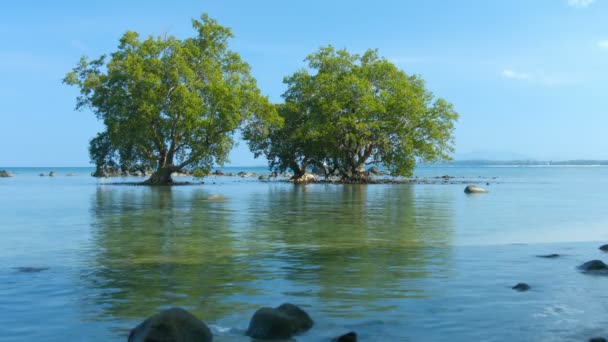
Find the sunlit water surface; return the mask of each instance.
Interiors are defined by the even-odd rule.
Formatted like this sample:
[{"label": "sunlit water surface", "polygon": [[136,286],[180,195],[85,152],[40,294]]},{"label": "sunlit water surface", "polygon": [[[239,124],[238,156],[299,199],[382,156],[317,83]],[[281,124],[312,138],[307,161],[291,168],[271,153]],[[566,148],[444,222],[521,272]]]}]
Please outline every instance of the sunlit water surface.
[{"label": "sunlit water surface", "polygon": [[[38,177],[49,169],[11,169],[17,176],[0,180],[0,341],[126,341],[129,329],[162,308],[180,306],[190,310],[210,325],[217,341],[249,341],[242,335],[253,312],[261,306],[275,306],[283,302],[297,303],[310,313],[316,323],[311,331],[295,338],[299,341],[326,341],[350,330],[358,332],[361,341],[583,341],[593,336],[608,336],[608,277],[582,275],[575,266],[590,259],[608,259],[597,247],[608,240],[608,168],[592,167],[482,168],[420,168],[415,173],[423,178],[448,175],[489,188],[488,194],[471,196],[463,194],[464,184],[393,185],[295,185],[277,181],[268,182],[232,177],[208,177],[203,185],[149,187],[109,184],[118,180],[99,180],[88,176],[89,169],[57,169],[57,178]],[[533,289],[520,294],[509,287],[526,281]],[[556,259],[535,258],[536,254],[558,253],[564,256]],[[18,267],[49,268],[38,272],[21,272]]]}]

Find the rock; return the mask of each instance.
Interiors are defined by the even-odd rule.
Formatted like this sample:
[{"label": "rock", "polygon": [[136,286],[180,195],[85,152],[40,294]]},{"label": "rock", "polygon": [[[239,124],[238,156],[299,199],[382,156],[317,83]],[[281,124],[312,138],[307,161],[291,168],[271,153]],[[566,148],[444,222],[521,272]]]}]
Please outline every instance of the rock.
[{"label": "rock", "polygon": [[608,342],[606,338],[602,337],[594,337],[590,339],[589,338],[589,342]]},{"label": "rock", "polygon": [[42,177],[47,176],[43,173],[40,173],[39,176]]},{"label": "rock", "polygon": [[49,174],[49,177],[55,177],[56,176],[56,172],[55,171],[51,171]]},{"label": "rock", "polygon": [[468,194],[479,193],[485,193],[488,191],[484,189],[475,185],[469,185],[465,188],[464,192]]},{"label": "rock", "polygon": [[544,258],[557,258],[561,256],[558,254],[547,254],[545,255],[538,255],[535,257]]},{"label": "rock", "polygon": [[302,333],[310,329],[313,325],[313,321],[307,313],[297,306],[289,303],[285,303],[276,308],[272,308],[264,307],[257,310],[251,319],[247,330],[246,335],[257,339],[288,339],[297,334]]},{"label": "rock", "polygon": [[377,175],[381,174],[381,172],[379,168],[375,166],[371,166],[367,171],[368,174]]},{"label": "rock", "polygon": [[218,169],[213,173],[213,174],[217,176],[223,176],[224,174],[224,172],[222,170]]},{"label": "rock", "polygon": [[519,283],[514,286],[511,288],[517,291],[522,292],[526,291],[530,289],[530,286],[528,284],[524,283]]},{"label": "rock", "polygon": [[12,177],[13,175],[9,172],[6,170],[0,170],[0,178]]},{"label": "rock", "polygon": [[608,265],[607,265],[603,262],[600,260],[593,260],[586,262],[578,267],[580,270],[585,271],[603,271],[608,270]]},{"label": "rock", "polygon": [[315,182],[317,179],[315,175],[308,173],[306,173],[299,178],[292,179],[296,182],[301,183]]},{"label": "rock", "polygon": [[128,342],[212,342],[213,336],[206,324],[185,310],[178,308],[173,308],[163,311],[149,318],[130,331]]},{"label": "rock", "polygon": [[27,266],[29,267],[18,267],[14,268],[19,272],[24,273],[36,273],[44,271],[50,269],[47,267],[31,267]]},{"label": "rock", "polygon": [[101,177],[105,178],[112,177],[116,177],[120,175],[121,174],[120,170],[113,168],[105,166],[101,167],[97,167],[95,171],[92,174],[93,177]]},{"label": "rock", "polygon": [[276,172],[272,172],[270,175],[270,177],[275,178],[279,176],[280,175]]},{"label": "rock", "polygon": [[605,252],[608,252],[608,244],[607,244],[600,246],[599,249]]},{"label": "rock", "polygon": [[345,334],[333,339],[332,342],[357,342],[357,335],[356,333],[352,331],[346,334]]},{"label": "rock", "polygon": [[269,176],[265,175],[260,175],[258,178],[258,179],[263,181],[265,180],[269,180]]}]

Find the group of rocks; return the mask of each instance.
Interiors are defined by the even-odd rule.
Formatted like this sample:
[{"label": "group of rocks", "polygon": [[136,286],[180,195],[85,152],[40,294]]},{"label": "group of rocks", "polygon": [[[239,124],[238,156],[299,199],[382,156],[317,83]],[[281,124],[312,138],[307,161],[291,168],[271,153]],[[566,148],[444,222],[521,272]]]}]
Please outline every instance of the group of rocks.
[{"label": "group of rocks", "polygon": [[[178,308],[172,308],[163,311],[147,319],[132,330],[129,335],[128,342],[212,342],[213,334],[206,324],[184,309]],[[285,303],[275,308],[263,307],[257,310],[252,317],[245,335],[258,340],[282,340],[289,339],[296,335],[301,334],[311,329],[314,322],[306,312],[294,304]],[[350,332],[332,339],[335,342],[357,342],[357,333]]]},{"label": "group of rocks", "polygon": [[[582,264],[577,267],[580,271],[586,274],[597,275],[608,275],[608,265],[600,260],[596,259],[594,260],[588,261]],[[512,287],[512,289],[521,292],[531,289],[531,286],[525,283],[519,283]],[[550,254],[542,255],[537,255],[537,257],[550,259],[559,258],[561,255],[554,253]],[[595,337],[588,340],[591,342],[608,342],[607,338],[601,337]],[[604,252],[608,252],[608,243],[599,247],[600,250]]]}]

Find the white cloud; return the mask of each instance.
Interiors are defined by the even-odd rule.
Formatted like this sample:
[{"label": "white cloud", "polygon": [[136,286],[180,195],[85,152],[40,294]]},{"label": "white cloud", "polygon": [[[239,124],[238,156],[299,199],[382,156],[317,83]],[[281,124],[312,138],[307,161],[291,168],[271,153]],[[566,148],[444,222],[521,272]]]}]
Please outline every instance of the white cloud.
[{"label": "white cloud", "polygon": [[608,50],[608,40],[600,40],[602,41],[598,41],[596,45],[601,49],[603,49]]},{"label": "white cloud", "polygon": [[529,80],[532,78],[530,74],[523,72],[515,71],[511,69],[504,69],[502,73],[503,76],[510,79],[525,80]]},{"label": "white cloud", "polygon": [[576,74],[560,72],[554,72],[548,73],[544,71],[540,70],[533,72],[524,72],[511,69],[504,69],[501,75],[505,78],[538,85],[547,86],[563,86],[572,85],[580,82],[580,77]]},{"label": "white cloud", "polygon": [[567,2],[568,6],[578,8],[585,8],[589,6],[595,2],[595,0],[567,0]]}]

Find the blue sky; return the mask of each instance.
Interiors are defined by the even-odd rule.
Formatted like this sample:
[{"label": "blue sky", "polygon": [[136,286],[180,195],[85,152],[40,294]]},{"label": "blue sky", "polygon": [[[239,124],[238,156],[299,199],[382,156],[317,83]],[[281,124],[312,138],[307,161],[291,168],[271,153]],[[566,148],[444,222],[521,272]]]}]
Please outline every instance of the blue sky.
[{"label": "blue sky", "polygon": [[[497,158],[515,156],[540,159],[608,159],[608,85],[608,1],[604,0],[412,1],[259,1],[179,1],[176,5],[165,1],[22,1],[3,4],[0,16],[0,166],[88,166],[87,141],[103,128],[90,111],[74,112],[77,89],[62,85],[61,80],[83,54],[92,57],[112,52],[124,30],[135,30],[145,36],[167,33],[180,37],[193,35],[189,20],[205,12],[233,30],[236,37],[230,44],[250,65],[262,91],[274,101],[280,101],[283,90],[282,78],[302,67],[306,55],[327,44],[357,52],[373,47],[408,73],[421,74],[430,90],[454,104],[461,117],[455,130],[457,157],[493,156]],[[232,165],[265,165],[265,160],[254,160],[243,142],[231,155]]]}]

